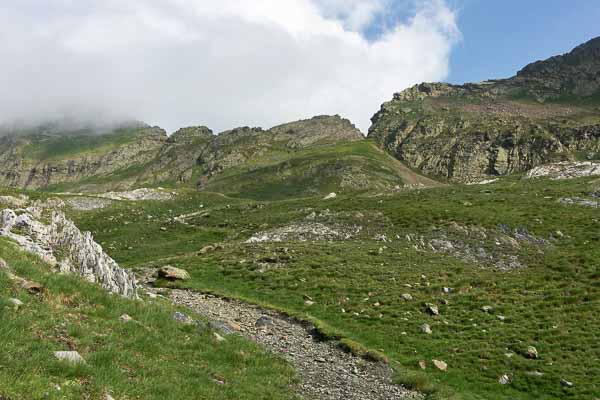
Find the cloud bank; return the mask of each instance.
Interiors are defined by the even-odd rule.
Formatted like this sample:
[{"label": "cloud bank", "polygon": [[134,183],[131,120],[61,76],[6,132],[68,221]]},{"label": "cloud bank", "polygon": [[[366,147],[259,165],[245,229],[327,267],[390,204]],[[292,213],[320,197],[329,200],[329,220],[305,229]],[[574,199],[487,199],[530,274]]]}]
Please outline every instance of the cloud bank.
[{"label": "cloud bank", "polygon": [[[96,120],[135,119],[162,126],[171,131],[183,126],[206,125],[217,131],[243,125],[270,127],[276,124],[320,114],[339,114],[351,119],[363,132],[368,129],[369,119],[393,93],[417,82],[442,80],[447,76],[449,54],[459,35],[454,12],[441,0],[243,0],[5,0],[0,6],[0,122],[40,120],[74,115]],[[368,31],[382,20],[394,21],[375,37],[369,38]],[[399,3],[411,17],[393,19]]]}]

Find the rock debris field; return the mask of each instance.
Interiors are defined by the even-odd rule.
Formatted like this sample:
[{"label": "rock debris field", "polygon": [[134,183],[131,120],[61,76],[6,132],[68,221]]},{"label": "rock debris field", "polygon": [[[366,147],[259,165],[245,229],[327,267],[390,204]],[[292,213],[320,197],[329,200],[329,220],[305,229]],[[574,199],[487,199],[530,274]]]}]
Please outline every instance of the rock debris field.
[{"label": "rock debris field", "polygon": [[392,369],[385,364],[368,361],[344,351],[333,341],[325,342],[319,341],[311,335],[311,328],[291,318],[238,301],[225,299],[184,290],[173,290],[170,294],[171,301],[175,304],[185,306],[212,321],[210,325],[226,338],[228,334],[240,334],[256,342],[268,350],[281,356],[295,368],[300,379],[297,389],[298,394],[304,399],[345,400],[422,399],[420,395],[391,383]]}]

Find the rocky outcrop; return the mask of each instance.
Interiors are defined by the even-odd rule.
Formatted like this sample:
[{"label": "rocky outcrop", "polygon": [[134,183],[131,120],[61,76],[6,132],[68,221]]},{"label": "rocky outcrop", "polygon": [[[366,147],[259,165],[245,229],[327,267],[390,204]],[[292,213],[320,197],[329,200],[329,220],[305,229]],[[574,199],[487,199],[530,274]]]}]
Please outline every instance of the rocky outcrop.
[{"label": "rocky outcrop", "polygon": [[555,180],[567,179],[594,176],[600,176],[600,162],[562,162],[560,163],[550,164],[537,167],[528,172],[526,176],[528,179],[535,178],[546,177]]},{"label": "rocky outcrop", "polygon": [[[379,112],[373,117],[368,136],[380,146],[411,167],[432,175],[444,177],[451,180],[471,182],[495,176],[527,171],[537,166],[553,162],[580,159],[600,159],[600,109],[595,99],[600,83],[600,37],[579,47],[568,54],[532,64],[521,71],[513,78],[458,86],[441,83],[422,83],[396,94],[392,100],[383,104]],[[551,99],[554,103],[543,103]]]},{"label": "rocky outcrop", "polygon": [[117,263],[103,251],[101,246],[94,241],[90,232],[82,232],[61,212],[52,210],[49,222],[45,224],[42,208],[31,207],[24,210],[3,209],[0,213],[0,236],[5,236],[15,241],[25,250],[39,256],[44,260],[54,266],[60,273],[73,273],[82,276],[85,280],[99,284],[109,291],[128,297],[137,297],[136,288],[136,281],[133,274],[119,267]]}]

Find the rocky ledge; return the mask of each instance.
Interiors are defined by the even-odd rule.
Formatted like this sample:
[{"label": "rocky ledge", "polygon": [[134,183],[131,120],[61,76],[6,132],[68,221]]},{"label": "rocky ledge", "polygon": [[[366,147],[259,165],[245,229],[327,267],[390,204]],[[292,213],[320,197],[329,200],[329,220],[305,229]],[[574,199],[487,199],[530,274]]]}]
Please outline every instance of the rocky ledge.
[{"label": "rocky ledge", "polygon": [[105,253],[100,245],[95,242],[90,232],[81,232],[61,211],[52,211],[49,222],[45,223],[44,209],[40,207],[30,207],[26,209],[5,209],[0,212],[0,236],[4,236],[13,240],[23,249],[39,256],[48,263],[55,266],[58,272],[79,274],[87,281],[97,283],[111,292],[127,297],[137,298],[136,280],[133,274],[119,267],[115,261]]}]

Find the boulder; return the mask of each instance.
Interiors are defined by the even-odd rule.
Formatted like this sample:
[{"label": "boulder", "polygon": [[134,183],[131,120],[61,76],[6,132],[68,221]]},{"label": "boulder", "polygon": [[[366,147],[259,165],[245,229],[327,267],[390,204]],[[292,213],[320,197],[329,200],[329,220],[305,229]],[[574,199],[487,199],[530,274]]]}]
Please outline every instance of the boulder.
[{"label": "boulder", "polygon": [[119,319],[123,322],[129,322],[133,321],[133,318],[127,314],[122,314]]},{"label": "boulder", "polygon": [[54,356],[59,360],[68,362],[74,364],[85,364],[85,361],[81,355],[76,351],[56,351],[55,353],[54,351]]},{"label": "boulder", "polygon": [[4,259],[0,258],[0,270],[3,270],[8,269],[8,265]]},{"label": "boulder", "polygon": [[511,383],[511,379],[509,375],[505,374],[501,376],[500,376],[498,380],[498,382],[502,385],[506,385]]},{"label": "boulder", "polygon": [[213,332],[213,335],[216,341],[219,342],[224,342],[226,339],[220,335],[216,332]]},{"label": "boulder", "polygon": [[17,309],[24,304],[23,302],[18,299],[14,298],[10,298],[8,301],[11,305],[13,305],[15,309]]},{"label": "boulder", "polygon": [[420,326],[421,331],[424,333],[428,334],[432,334],[432,332],[431,328],[429,324],[424,324]]},{"label": "boulder", "polygon": [[38,294],[42,292],[43,292],[44,288],[41,284],[31,281],[26,281],[22,284],[22,288],[28,291],[29,293],[34,294]]},{"label": "boulder", "polygon": [[208,245],[203,247],[199,250],[199,254],[202,255],[212,252],[215,250],[215,246],[211,245]]},{"label": "boulder", "polygon": [[536,348],[532,346],[529,346],[526,351],[525,354],[527,358],[532,359],[537,359],[538,357],[538,352]]},{"label": "boulder", "polygon": [[337,196],[337,194],[332,192],[333,193],[330,193],[326,196],[322,199],[324,200],[326,200],[335,199]]},{"label": "boulder", "polygon": [[446,362],[439,360],[437,360],[433,359],[432,362],[436,368],[440,370],[441,371],[446,371],[448,366]]},{"label": "boulder", "polygon": [[185,314],[180,312],[175,312],[172,317],[175,321],[186,324],[191,324],[193,323],[193,319]]},{"label": "boulder", "polygon": [[158,270],[158,277],[173,281],[183,281],[191,279],[189,273],[185,270],[177,268],[167,265]]},{"label": "boulder", "polygon": [[255,327],[262,329],[267,329],[273,326],[274,324],[273,319],[267,316],[261,316],[255,323]]},{"label": "boulder", "polygon": [[565,379],[561,379],[560,382],[561,386],[570,388],[574,386],[573,382],[571,382]]},{"label": "boulder", "polygon": [[406,301],[410,301],[413,300],[413,296],[412,295],[408,293],[405,293],[400,296]]},{"label": "boulder", "polygon": [[428,313],[431,315],[435,316],[439,315],[439,310],[437,306],[431,303],[425,303],[426,311]]}]

